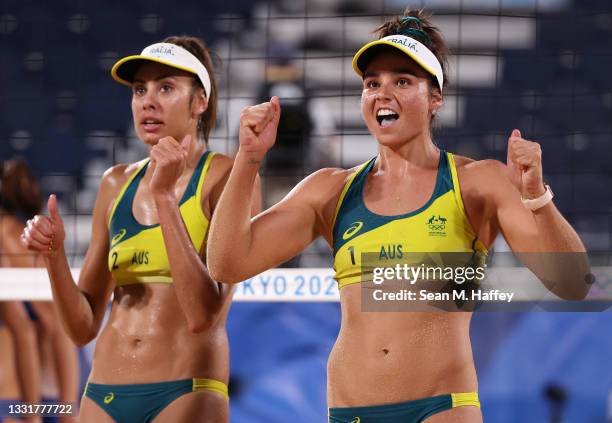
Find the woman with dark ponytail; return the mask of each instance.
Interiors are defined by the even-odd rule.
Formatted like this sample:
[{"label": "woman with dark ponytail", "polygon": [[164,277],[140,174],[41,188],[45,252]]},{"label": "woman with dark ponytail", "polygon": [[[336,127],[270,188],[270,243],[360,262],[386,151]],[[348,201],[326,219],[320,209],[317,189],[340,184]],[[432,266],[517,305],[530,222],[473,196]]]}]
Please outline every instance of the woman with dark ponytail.
[{"label": "woman with dark ponytail", "polygon": [[[377,29],[377,39],[364,45],[354,56],[353,69],[362,80],[361,113],[379,152],[376,157],[352,169],[321,169],[303,180],[282,201],[252,219],[247,211],[253,185],[261,162],[274,143],[280,112],[279,98],[244,110],[241,118],[240,144],[234,165],[211,226],[208,254],[209,269],[216,280],[234,284],[291,259],[320,235],[326,239],[334,253],[335,278],[339,284],[342,313],[341,331],[328,360],[328,387],[329,421],[335,423],[429,423],[482,422],[478,388],[470,341],[470,311],[444,312],[425,301],[399,313],[393,298],[381,303],[382,281],[374,279],[376,270],[392,270],[390,258],[404,257],[403,263],[419,269],[424,256],[430,256],[439,266],[462,270],[480,265],[497,235],[502,231],[514,252],[585,252],[579,237],[554,206],[550,189],[543,183],[540,145],[524,139],[517,129],[509,137],[507,164],[492,160],[478,161],[446,152],[433,143],[431,125],[443,105],[448,50],[440,33],[423,11],[406,10],[403,16],[391,18]],[[584,299],[586,284],[556,286],[563,298]],[[421,277],[419,288],[437,285]],[[465,260],[460,268],[451,259]],[[453,289],[454,279],[442,285]]]},{"label": "woman with dark ponytail", "polygon": [[94,209],[91,242],[83,263],[77,285],[72,278],[63,246],[65,234],[55,197],[49,197],[49,216],[38,216],[28,223],[23,240],[29,249],[42,253],[51,281],[54,299],[69,335],[79,345],[87,344],[97,336],[111,295],[113,299],[109,320],[98,337],[88,384],[81,405],[81,421],[130,423],[151,422],[227,422],[229,418],[229,355],[225,321],[231,303],[232,289],[213,280],[208,273],[205,256],[208,227],[232,164],[232,159],[208,150],[208,137],[215,124],[218,96],[210,52],[199,38],[184,36],[173,36],[145,48],[141,54],[125,57],[113,66],[111,73],[115,81],[130,87],[133,123],[138,136],[149,148],[149,157],[136,163],[115,165],[104,174]]},{"label": "woman with dark ponytail", "polygon": [[[8,160],[1,164],[0,171],[0,207],[5,215],[12,215],[20,218],[24,221],[31,218],[39,212],[42,206],[42,199],[38,185],[30,169],[25,161],[21,159]],[[34,256],[30,252],[28,256]]]},{"label": "woman with dark ponytail", "polygon": [[[38,353],[48,348],[39,348],[37,334],[37,325],[42,332],[40,340],[49,342],[58,394],[58,401],[65,403],[76,403],[78,396],[78,362],[75,348],[61,327],[52,302],[33,302],[28,305],[14,301],[0,302],[0,319],[5,322],[12,336],[21,400],[27,403],[41,403],[41,362]],[[40,257],[26,249],[19,240],[24,227],[24,221],[31,218],[41,210],[42,201],[39,186],[26,162],[20,159],[12,159],[0,164],[0,267],[32,267],[40,265]],[[40,417],[26,417],[25,422],[40,422]],[[69,416],[60,418],[60,422],[65,423],[75,421]],[[27,308],[29,306],[36,322],[31,320]]]},{"label": "woman with dark ponytail", "polygon": [[[41,199],[37,185],[26,163],[21,160],[10,160],[0,164],[0,261],[1,267],[31,267],[35,265],[35,255],[23,247],[19,241],[24,226],[23,221],[19,216],[31,217],[40,211]],[[14,348],[14,354],[20,393],[20,400],[26,403],[39,403],[41,398],[40,387],[40,364],[35,325],[30,319],[24,304],[16,301],[0,302],[0,318],[6,325],[12,337]],[[40,417],[31,417],[25,422],[40,422]]]}]

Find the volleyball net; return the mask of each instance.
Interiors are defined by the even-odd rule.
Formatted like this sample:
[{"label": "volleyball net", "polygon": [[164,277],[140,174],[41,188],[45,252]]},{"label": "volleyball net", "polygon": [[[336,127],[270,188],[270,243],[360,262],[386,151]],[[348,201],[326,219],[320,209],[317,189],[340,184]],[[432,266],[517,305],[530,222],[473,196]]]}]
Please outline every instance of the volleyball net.
[{"label": "volleyball net", "polygon": [[[279,301],[295,302],[306,301],[328,302],[339,301],[338,289],[331,269],[317,268],[303,269],[272,269],[237,285],[233,300],[247,302],[268,301],[272,302]],[[40,301],[52,299],[49,279],[45,269],[4,268],[0,270],[0,300],[23,300]],[[76,268],[71,270],[74,278],[78,278],[80,269]]]},{"label": "volleyball net", "polygon": [[[351,167],[376,155],[377,147],[362,119],[360,106],[361,80],[351,71],[352,54],[373,36],[372,31],[390,16],[401,14],[405,6],[428,9],[450,48],[449,86],[445,91],[445,104],[436,122],[434,141],[441,147],[476,159],[493,158],[505,161],[507,138],[513,127],[542,145],[545,178],[555,191],[555,203],[579,233],[589,251],[612,252],[612,118],[612,79],[607,76],[612,70],[612,7],[605,1],[536,0],[462,1],[328,1],[305,0],[256,3],[241,2],[205,11],[188,1],[176,10],[139,9],[98,11],[94,1],[42,15],[10,3],[0,18],[0,42],[5,49],[2,76],[6,90],[0,98],[0,110],[5,118],[0,123],[0,159],[23,155],[31,164],[45,193],[57,192],[67,233],[66,242],[70,265],[78,270],[91,237],[91,214],[102,172],[114,164],[139,160],[149,153],[134,134],[129,106],[130,91],[112,81],[108,73],[114,61],[170,34],[185,33],[201,36],[220,58],[215,74],[219,84],[219,109],[217,125],[209,140],[211,149],[233,155],[236,149],[240,109],[278,94],[281,99],[284,117],[276,144],[261,171],[265,204],[274,204],[305,175],[324,166]],[[310,288],[304,298],[318,299],[337,298],[331,267],[331,250],[321,239],[288,264],[299,270],[271,270],[275,283],[298,277],[296,285]],[[28,287],[24,298],[36,298],[35,286],[49,298],[44,276],[39,269],[17,276]],[[501,236],[494,245],[496,252],[509,250]],[[0,281],[12,279],[17,274],[2,270]],[[276,297],[260,294],[242,297],[237,293],[237,299]],[[571,28],[571,36],[558,28]],[[304,299],[297,293],[291,300]]]},{"label": "volleyball net", "polygon": [[[99,1],[22,2],[6,0],[0,11],[0,161],[21,155],[33,168],[44,194],[57,193],[66,231],[66,249],[75,279],[91,238],[91,215],[102,173],[111,166],[140,160],[149,153],[133,133],[129,90],[113,82],[108,72],[115,61],[175,33],[201,36],[222,60],[215,72],[219,89],[218,123],[210,138],[210,149],[231,155],[236,152],[240,110],[278,94],[288,121],[261,174],[265,204],[272,205],[304,176],[324,166],[352,167],[377,155],[377,147],[361,118],[360,100],[362,82],[351,69],[351,59],[359,47],[374,38],[372,31],[389,17],[400,14],[405,7],[424,8],[433,13],[433,23],[440,28],[452,52],[444,105],[434,128],[434,141],[439,147],[476,159],[494,158],[505,162],[508,135],[515,128],[542,146],[545,179],[555,191],[555,204],[578,232],[588,250],[610,256],[612,242],[612,3],[606,0],[302,0],[207,2],[184,0],[170,8],[166,2],[133,2],[128,6]],[[324,241],[317,241],[287,268],[270,270],[238,285],[228,323],[232,360],[232,421],[325,421],[325,362],[340,328],[339,293],[331,268],[332,253]],[[475,313],[471,333],[481,399],[487,422],[547,420],[564,408],[564,422],[609,421],[612,415],[609,372],[610,313]],[[0,268],[0,300],[50,300],[52,295],[46,270]],[[609,297],[612,262],[604,260],[591,263],[594,279],[587,302]],[[525,285],[543,286],[529,271],[512,262],[502,271]],[[494,244],[494,251],[509,251],[501,236]],[[87,376],[89,360],[84,360],[83,374]],[[0,237],[0,252],[6,241]]]},{"label": "volleyball net", "polygon": [[[478,308],[469,303],[469,308],[464,308],[463,303],[456,311],[609,311],[612,307],[612,266],[591,266],[587,275],[581,275],[587,290],[584,301],[564,301],[565,295],[552,284],[544,278],[539,279],[526,267],[502,265],[486,268],[486,275],[479,280],[476,288],[461,285],[466,281],[455,275],[449,286],[427,285],[433,281],[427,281],[423,272],[417,286],[410,282],[411,272],[404,272],[401,286],[397,283],[402,276],[400,267],[395,269],[391,266],[370,269],[363,275],[361,307],[365,311],[420,311],[419,307],[426,305],[438,310],[449,311],[441,304],[437,305],[431,301],[445,300],[452,301],[458,300],[479,302]],[[278,268],[271,269],[235,285],[233,301],[240,302],[336,302],[340,299],[338,286],[331,268]],[[0,301],[48,301],[53,299],[47,270],[40,268],[1,268],[0,273]],[[395,270],[386,280],[382,277],[384,269]],[[80,268],[73,268],[72,273],[74,279],[78,280]],[[563,282],[571,285],[574,281],[567,280]],[[414,293],[408,294],[411,289]]]},{"label": "volleyball net", "polygon": [[[206,10],[190,0],[174,10],[143,4],[128,10],[100,8],[93,1],[39,13],[9,2],[0,18],[0,44],[3,48],[1,80],[5,89],[0,99],[0,160],[19,155],[27,159],[38,177],[44,193],[57,193],[67,230],[66,246],[72,267],[80,266],[91,235],[91,214],[102,173],[114,164],[137,161],[149,154],[132,129],[129,90],[113,81],[108,74],[113,62],[171,34],[186,33],[201,36],[221,59],[215,73],[219,83],[219,110],[216,128],[210,136],[210,148],[231,155],[236,151],[240,109],[278,94],[286,117],[277,142],[261,172],[265,205],[274,204],[308,173],[325,166],[351,167],[374,156],[378,150],[362,119],[360,106],[361,80],[351,69],[351,59],[359,47],[374,37],[372,31],[386,19],[401,13],[405,6],[428,9],[451,49],[449,85],[445,91],[445,105],[438,116],[433,140],[440,147],[475,159],[494,158],[505,161],[508,136],[513,128],[521,128],[524,137],[542,144],[545,179],[555,191],[555,203],[578,231],[589,251],[612,251],[612,143],[612,79],[608,77],[612,69],[612,8],[607,1],[527,0],[395,1],[275,1],[271,2],[239,2]],[[318,241],[292,264],[297,267],[331,267],[330,250]],[[502,251],[507,248],[500,237],[494,248]]]},{"label": "volleyball net", "polygon": [[[129,91],[110,80],[109,70],[115,60],[173,33],[189,33],[201,36],[221,59],[215,73],[219,83],[219,118],[209,140],[211,149],[231,155],[236,151],[240,109],[278,94],[281,99],[284,117],[277,142],[261,172],[266,206],[275,203],[305,175],[323,166],[351,167],[376,155],[377,147],[363,121],[360,108],[361,80],[351,70],[352,55],[363,43],[373,38],[372,31],[390,16],[401,14],[407,4],[397,1],[324,1],[237,3],[208,13],[187,4],[179,11],[117,11],[100,14],[82,4],[74,10],[35,15],[15,5],[0,17],[1,44],[6,48],[6,93],[0,99],[0,109],[5,117],[0,123],[0,157],[21,155],[31,162],[45,192],[57,192],[66,229],[66,252],[76,275],[90,241],[92,208],[102,171],[117,163],[135,161],[149,154],[134,134],[129,109]],[[433,140],[441,147],[476,159],[493,158],[505,161],[507,136],[514,127],[542,145],[545,177],[556,192],[555,203],[578,231],[588,250],[605,254],[612,250],[612,119],[612,79],[606,76],[612,71],[612,8],[605,1],[573,2],[568,0],[460,1],[411,1],[411,8],[428,8],[450,47],[449,87],[445,90],[445,105],[437,120]],[[331,268],[331,250],[321,239],[286,265],[295,267],[272,270],[241,285],[235,294],[238,301],[335,301],[339,297]],[[44,270],[0,269],[3,298],[50,299],[48,280]],[[495,251],[509,251],[502,236],[494,244]],[[52,46],[41,33],[57,40]],[[601,273],[608,275],[604,262]]]}]

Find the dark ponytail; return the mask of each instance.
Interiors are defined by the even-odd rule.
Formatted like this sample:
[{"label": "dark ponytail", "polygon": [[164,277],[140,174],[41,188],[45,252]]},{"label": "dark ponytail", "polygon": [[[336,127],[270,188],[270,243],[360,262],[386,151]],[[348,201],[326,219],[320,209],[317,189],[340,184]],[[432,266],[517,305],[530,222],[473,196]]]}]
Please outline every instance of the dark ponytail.
[{"label": "dark ponytail", "polygon": [[[202,40],[196,37],[186,36],[170,36],[163,40],[163,42],[177,45],[185,49],[198,58],[205,67],[210,77],[211,83],[211,92],[206,94],[208,101],[208,107],[204,113],[200,115],[198,122],[198,135],[207,145],[210,133],[215,126],[217,115],[217,87],[214,73],[213,56]],[[197,77],[194,77],[194,83],[198,87],[203,89],[201,82]],[[215,56],[217,62],[219,58]]]},{"label": "dark ponytail", "polygon": [[31,218],[35,215],[39,213],[42,207],[42,198],[39,187],[29,167],[23,159],[12,159],[4,162],[0,163],[0,207],[6,212],[13,214],[18,214],[27,219]]},{"label": "dark ponytail", "polygon": [[[431,24],[431,16],[422,9],[418,10],[412,10],[408,7],[404,12],[403,16],[397,16],[388,20],[374,31],[379,39],[387,36],[399,34],[405,35],[416,39],[427,46],[436,57],[442,66],[444,82],[445,87],[448,81],[448,61],[449,49],[439,29]],[[435,80],[433,85],[437,87]]]}]

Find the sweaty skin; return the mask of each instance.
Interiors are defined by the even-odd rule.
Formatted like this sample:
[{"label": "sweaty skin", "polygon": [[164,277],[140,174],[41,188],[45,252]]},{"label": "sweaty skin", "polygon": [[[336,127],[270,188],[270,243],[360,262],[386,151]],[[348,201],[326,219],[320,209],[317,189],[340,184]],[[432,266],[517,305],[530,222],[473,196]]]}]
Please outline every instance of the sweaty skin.
[{"label": "sweaty skin", "polygon": [[[32,321],[23,303],[15,301],[0,302],[0,320],[4,321],[12,336],[12,342],[7,343],[14,349],[11,359],[4,363],[8,366],[15,366],[17,380],[15,386],[11,386],[11,379],[7,380],[1,379],[5,391],[17,391],[25,402],[40,403],[43,368],[40,367],[47,352],[54,374],[59,402],[78,403],[78,360],[75,347],[65,334],[52,303],[39,301],[30,303],[37,317],[37,322]],[[30,252],[19,242],[24,223],[12,215],[0,209],[0,237],[3,241],[0,246],[0,267],[37,267],[41,265],[41,257]],[[75,417],[60,416],[59,423],[71,423],[76,421]],[[28,423],[41,422],[40,416],[32,416],[22,420]]]},{"label": "sweaty skin", "polygon": [[[138,163],[117,165],[107,171],[103,178],[94,209],[91,243],[82,266],[78,286],[72,280],[63,246],[64,232],[55,197],[49,198],[49,216],[40,216],[30,223],[23,237],[27,246],[44,254],[52,285],[54,299],[60,311],[68,333],[77,344],[83,345],[92,340],[99,330],[110,295],[114,292],[112,307],[108,322],[98,337],[89,382],[105,384],[134,384],[197,378],[216,379],[227,384],[229,377],[229,354],[225,323],[231,300],[232,288],[212,281],[205,264],[205,251],[195,251],[178,210],[178,203],[205,148],[196,141],[197,117],[206,109],[208,102],[201,89],[193,96],[192,75],[157,63],[146,63],[138,69],[133,86],[132,110],[136,132],[141,140],[149,146],[151,162],[139,184],[131,210],[137,222],[146,225],[160,222],[173,279],[173,284],[159,283],[135,284],[116,287],[108,268],[109,239],[108,224],[113,206],[123,186],[138,167]],[[198,391],[181,396],[166,407],[154,421],[184,421],[221,422],[228,421],[228,402],[221,394],[208,391]],[[208,220],[213,215],[233,161],[221,155],[215,155],[203,182],[201,207]],[[89,398],[83,397],[80,416],[86,421],[111,422],[111,417]],[[256,199],[253,207],[257,208],[260,201]]]},{"label": "sweaty skin", "polygon": [[[340,291],[342,322],[339,336],[329,357],[327,395],[328,407],[347,407],[389,404],[454,392],[470,392],[478,389],[469,335],[471,313],[425,313],[361,312],[360,284],[344,286]],[[280,202],[252,219],[248,214],[249,193],[262,159],[274,143],[280,107],[277,97],[268,102],[245,109],[241,117],[240,146],[232,171],[212,222],[208,246],[208,265],[214,279],[228,283],[235,283],[286,261],[301,251],[318,236],[325,237],[331,248],[334,215],[342,189],[356,169],[322,169],[303,180]],[[366,70],[362,98],[362,114],[370,132],[379,144],[379,155],[372,171],[367,177],[363,195],[365,205],[370,211],[383,215],[403,214],[420,208],[432,196],[440,153],[432,141],[429,126],[431,118],[444,103],[439,91],[431,89],[427,74],[410,59],[394,50],[386,50],[371,61]],[[476,161],[463,157],[455,157],[463,199],[469,222],[487,249],[502,230],[513,251],[585,251],[580,239],[558,211],[552,202],[535,212],[528,211],[520,202],[520,193],[529,198],[539,197],[543,190],[539,146],[521,138],[520,132],[514,130],[509,139],[508,165],[492,160]],[[458,407],[435,415],[425,420],[429,423],[482,422],[480,409],[473,407]],[[380,125],[376,117],[380,108],[390,109],[400,116],[390,125]],[[519,185],[514,185],[511,175],[519,172]],[[282,238],[282,244],[269,241]]]}]

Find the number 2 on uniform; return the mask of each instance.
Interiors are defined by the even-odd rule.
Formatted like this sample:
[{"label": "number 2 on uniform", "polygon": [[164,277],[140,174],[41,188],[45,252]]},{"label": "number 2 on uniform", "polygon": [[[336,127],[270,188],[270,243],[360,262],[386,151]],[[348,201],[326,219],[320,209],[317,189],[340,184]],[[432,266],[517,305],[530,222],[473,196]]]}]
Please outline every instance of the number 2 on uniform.
[{"label": "number 2 on uniform", "polygon": [[356,264],[355,259],[354,250],[354,246],[351,246],[347,248],[350,253],[351,259],[352,264],[354,265]]},{"label": "number 2 on uniform", "polygon": [[112,255],[113,262],[112,266],[112,270],[115,270],[119,268],[120,267],[116,265],[118,257],[118,253],[117,252],[113,252]]}]

